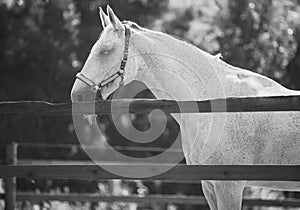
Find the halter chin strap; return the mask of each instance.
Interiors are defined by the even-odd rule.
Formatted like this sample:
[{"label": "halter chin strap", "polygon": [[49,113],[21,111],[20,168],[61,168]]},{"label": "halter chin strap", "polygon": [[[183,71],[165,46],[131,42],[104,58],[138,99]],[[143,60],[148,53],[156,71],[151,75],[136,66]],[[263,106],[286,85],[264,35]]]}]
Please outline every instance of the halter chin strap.
[{"label": "halter chin strap", "polygon": [[76,78],[77,78],[81,81],[87,85],[91,88],[92,92],[96,93],[101,90],[104,86],[113,81],[119,77],[121,78],[121,80],[119,84],[119,86],[123,86],[124,84],[124,79],[125,69],[127,62],[128,58],[129,46],[131,34],[130,28],[129,28],[125,25],[124,24],[125,30],[125,45],[123,55],[120,66],[120,70],[106,79],[101,82],[98,85],[90,79],[81,73],[77,73]]}]

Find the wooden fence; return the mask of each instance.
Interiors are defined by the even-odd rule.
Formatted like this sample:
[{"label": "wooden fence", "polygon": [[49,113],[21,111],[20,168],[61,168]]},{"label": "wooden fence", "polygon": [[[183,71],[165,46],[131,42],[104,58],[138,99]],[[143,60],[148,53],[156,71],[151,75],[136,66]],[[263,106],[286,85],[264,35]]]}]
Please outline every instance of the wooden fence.
[{"label": "wooden fence", "polygon": [[[172,168],[166,164],[164,165],[149,165],[147,168],[152,171],[160,171],[166,167],[170,167],[170,170],[162,174],[153,177],[141,178],[141,180],[238,180],[283,181],[300,181],[300,166],[282,166],[278,165],[270,166],[271,165],[264,166],[260,165],[256,166],[235,165],[231,166],[225,165],[194,165],[190,166],[184,165],[177,165]],[[0,177],[6,178],[15,177],[33,179],[84,179],[97,180],[118,179],[135,180],[140,178],[134,177],[123,177],[109,172],[97,165],[47,165],[18,165],[0,166]],[[142,170],[146,168],[145,165],[133,164],[109,164],[104,166],[107,170],[117,168],[125,172],[129,172],[135,170]]]},{"label": "wooden fence", "polygon": [[[80,103],[61,103],[57,104],[39,101],[22,101],[0,102],[0,115],[35,115],[42,116],[65,115],[78,114],[91,114],[95,113],[102,114],[121,113],[128,112],[128,107],[130,107],[130,113],[148,113],[155,109],[161,110],[167,113],[199,113],[222,112],[253,112],[276,111],[300,111],[300,96],[275,96],[273,97],[259,97],[231,98],[200,101],[180,101],[166,100],[144,99],[121,99],[100,101],[96,102]],[[212,104],[214,104],[216,108],[212,109]],[[114,106],[113,110],[110,108]]]},{"label": "wooden fence", "polygon": [[[123,196],[105,196],[96,194],[86,193],[78,193],[58,194],[54,194],[44,193],[40,194],[34,193],[17,193],[16,198],[17,201],[29,201],[33,203],[39,203],[43,201],[82,202],[106,202],[110,203],[114,202],[135,203],[160,204],[174,204],[189,205],[193,205],[208,206],[207,202],[204,196],[194,196],[172,195],[165,195],[167,194],[159,195],[151,195],[141,196],[137,195]],[[243,197],[243,205],[248,206],[253,206],[276,207],[300,207],[300,200],[290,198],[278,200],[264,199],[258,199]],[[0,194],[0,199],[4,198],[4,196]]]},{"label": "wooden fence", "polygon": [[[40,194],[32,193],[17,193],[16,188],[16,177],[32,179],[88,179],[97,180],[118,179],[135,180],[135,178],[125,177],[121,177],[108,172],[100,167],[89,162],[72,161],[68,162],[45,160],[41,161],[25,160],[17,160],[17,144],[13,143],[7,147],[7,162],[12,165],[0,165],[0,177],[5,178],[6,193],[0,196],[5,199],[6,209],[14,209],[17,201],[23,201],[27,200],[36,203],[43,200],[74,201],[85,201],[94,202],[98,201],[107,202],[150,203],[148,204],[161,203],[187,204],[192,205],[207,205],[205,198],[201,196],[156,195],[149,195],[142,197],[137,195],[125,196],[105,196],[97,194],[50,194],[44,193]],[[198,184],[194,181],[204,180],[206,179],[213,180],[271,180],[300,181],[300,166],[195,166],[177,165],[166,173],[153,177],[146,178],[142,180],[160,180],[165,181],[174,180],[178,183],[191,183]],[[244,198],[243,205],[254,206],[271,206],[294,207],[300,207],[300,200],[295,199],[275,200],[267,200]],[[131,168],[144,167],[144,165],[130,164],[122,164],[118,165],[110,163],[106,163],[106,167],[117,167],[132,170]],[[149,165],[154,171],[163,165]],[[48,145],[44,144],[39,146],[50,147],[54,148],[54,145]],[[59,147],[64,148],[72,145],[59,145]],[[22,144],[29,146],[34,144]],[[134,150],[139,149],[134,147]]]},{"label": "wooden fence", "polygon": [[[277,97],[235,98],[219,99],[207,101],[181,101],[179,102],[167,100],[143,100],[139,99],[129,100],[99,101],[99,102],[68,104],[64,103],[60,104],[53,104],[45,102],[34,102],[30,101],[12,102],[0,102],[0,116],[21,115],[36,115],[43,116],[81,114],[90,114],[95,113],[104,114],[108,114],[112,113],[111,106],[115,107],[114,112],[119,113],[127,112],[129,106],[131,113],[148,113],[155,109],[159,109],[168,113],[197,113],[220,112],[255,112],[278,111],[300,111],[300,96],[281,96]],[[285,181],[300,181],[300,165],[288,166],[264,166],[260,165],[254,166],[247,166],[243,165],[235,166],[204,166],[202,165],[194,166],[177,165],[165,173],[149,178],[145,178],[145,180],[262,180]],[[15,205],[17,197],[25,199],[26,195],[16,194],[16,177],[30,178],[33,179],[39,178],[52,179],[93,179],[99,180],[116,179],[135,179],[137,178],[123,177],[110,173],[96,165],[70,165],[66,166],[60,165],[16,165],[16,158],[12,156],[7,157],[6,165],[0,165],[0,177],[5,178],[6,195],[5,193],[6,209],[15,209]],[[144,168],[144,165],[125,165],[113,165],[105,167],[119,167],[128,170],[138,167]],[[162,165],[153,165],[153,170],[162,167]],[[9,155],[15,149],[13,145],[8,151]],[[213,110],[211,104],[215,104],[217,108]],[[292,200],[290,206],[294,205]],[[296,201],[297,207],[300,203]],[[197,108],[193,107],[197,103]],[[28,200],[31,195],[27,195]],[[44,198],[41,195],[40,199]]]},{"label": "wooden fence", "polygon": [[[170,204],[193,205],[199,205],[204,206],[208,205],[206,200],[204,196],[192,196],[170,195],[151,195],[141,196],[137,195],[123,196],[106,196],[94,194],[88,194],[82,193],[78,194],[74,193],[68,194],[51,194],[45,193],[41,194],[31,193],[18,193],[16,197],[17,201],[30,201],[33,203],[38,203],[45,200],[49,201],[66,201],[73,202],[71,201],[84,202],[100,202],[98,201],[111,203],[113,202],[136,203],[161,204]],[[248,206],[253,206],[276,207],[300,207],[300,199],[292,199],[276,200],[256,199],[244,197],[243,200],[243,205]]]}]

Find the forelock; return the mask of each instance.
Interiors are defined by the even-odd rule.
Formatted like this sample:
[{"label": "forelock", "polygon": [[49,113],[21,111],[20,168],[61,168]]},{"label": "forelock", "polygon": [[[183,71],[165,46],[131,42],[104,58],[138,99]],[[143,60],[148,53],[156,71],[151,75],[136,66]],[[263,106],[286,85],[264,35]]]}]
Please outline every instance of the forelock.
[{"label": "forelock", "polygon": [[123,24],[130,27],[130,28],[141,31],[145,31],[146,30],[137,24],[137,23],[129,21],[122,21]]}]

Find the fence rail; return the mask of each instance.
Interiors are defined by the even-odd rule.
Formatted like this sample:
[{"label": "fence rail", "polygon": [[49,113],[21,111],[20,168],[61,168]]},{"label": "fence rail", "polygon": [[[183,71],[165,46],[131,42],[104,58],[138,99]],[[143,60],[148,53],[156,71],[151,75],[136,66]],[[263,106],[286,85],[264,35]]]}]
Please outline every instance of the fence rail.
[{"label": "fence rail", "polygon": [[[219,165],[176,165],[168,171],[162,174],[153,177],[143,178],[141,180],[220,180],[258,180],[281,181],[300,181],[300,166],[298,165],[289,166],[275,165],[277,166],[261,165],[250,166],[240,165],[231,166]],[[34,179],[40,178],[41,179],[90,179],[95,180],[118,179],[136,180],[139,177],[122,177],[111,173],[102,168],[97,165],[70,165],[66,166],[62,165],[11,165],[3,166],[0,166],[0,177],[6,178],[11,177],[16,177]],[[127,165],[107,164],[105,169],[113,169],[118,168],[118,170],[131,174],[132,171],[137,170],[145,170],[146,166],[144,165],[133,164]],[[155,165],[147,165],[148,169],[152,171],[164,170],[166,166],[170,167],[166,164],[159,164]]]},{"label": "fence rail", "polygon": [[[46,115],[71,115],[73,109],[73,114],[91,114],[95,113],[100,114],[123,113],[128,112],[128,107],[130,107],[130,113],[149,113],[154,109],[158,109],[170,113],[198,113],[221,112],[253,112],[276,111],[300,111],[300,96],[274,96],[272,97],[255,97],[233,98],[216,99],[212,100],[198,101],[180,101],[166,100],[144,99],[121,99],[82,103],[56,103],[58,104],[40,101],[22,101],[0,102],[0,115],[38,115],[42,116]],[[111,109],[112,105],[115,109]],[[197,105],[195,109],[195,104]]]},{"label": "fence rail", "polygon": [[[29,148],[27,147],[34,148],[46,148],[65,149],[69,149],[74,148],[78,149],[91,150],[103,150],[103,151],[107,150],[107,147],[100,147],[96,145],[92,145],[72,144],[60,144],[54,143],[56,144],[42,143],[18,143],[18,147],[25,148]],[[165,152],[167,148],[169,152],[179,153],[183,152],[181,148],[170,148],[156,147],[152,147],[132,146],[128,146],[112,145],[115,150],[123,151],[142,152]]]},{"label": "fence rail", "polygon": [[[123,196],[105,196],[97,194],[84,193],[58,194],[54,194],[44,193],[40,194],[32,193],[17,193],[16,197],[17,201],[30,201],[33,203],[38,203],[45,200],[50,201],[65,201],[70,202],[74,201],[85,202],[106,202],[110,203],[115,202],[136,203],[161,204],[166,204],[170,203],[174,204],[193,205],[201,205],[206,206],[208,201],[202,196],[193,196],[171,195],[151,195],[141,196],[137,195]],[[300,199],[269,200],[257,199],[248,197],[243,197],[243,205],[248,206],[283,207],[300,207]],[[0,194],[0,200],[3,195]]]}]

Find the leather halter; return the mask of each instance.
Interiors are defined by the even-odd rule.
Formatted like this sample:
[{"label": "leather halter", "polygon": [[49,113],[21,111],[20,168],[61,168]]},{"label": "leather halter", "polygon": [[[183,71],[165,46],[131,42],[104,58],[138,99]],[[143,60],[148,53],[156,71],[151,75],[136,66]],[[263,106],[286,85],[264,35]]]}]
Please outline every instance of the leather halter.
[{"label": "leather halter", "polygon": [[128,58],[129,46],[131,34],[130,28],[129,28],[125,25],[124,24],[125,30],[125,45],[123,55],[120,66],[120,70],[114,74],[109,77],[98,84],[97,84],[87,77],[81,73],[77,73],[76,78],[77,78],[81,81],[87,85],[91,88],[92,92],[96,93],[101,90],[104,86],[113,81],[119,77],[121,77],[121,82],[120,80],[119,86],[123,86],[124,84],[124,79],[125,69],[127,62]]}]

